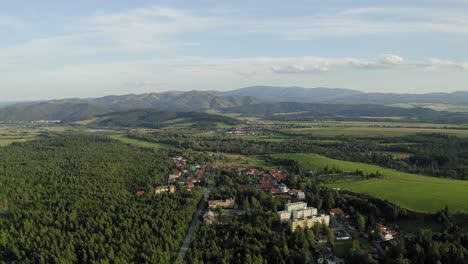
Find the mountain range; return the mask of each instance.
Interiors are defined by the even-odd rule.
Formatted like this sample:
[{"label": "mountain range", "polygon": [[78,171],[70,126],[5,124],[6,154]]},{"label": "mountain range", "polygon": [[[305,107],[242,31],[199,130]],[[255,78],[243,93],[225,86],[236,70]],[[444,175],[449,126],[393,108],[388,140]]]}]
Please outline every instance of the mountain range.
[{"label": "mountain range", "polygon": [[[113,112],[134,109],[156,109],[162,111],[199,111],[233,109],[242,109],[242,107],[265,103],[291,102],[321,104],[352,104],[389,105],[407,103],[428,103],[447,104],[468,106],[468,92],[413,94],[376,93],[367,93],[355,90],[334,88],[275,87],[269,86],[253,86],[224,92],[214,91],[189,91],[185,92],[177,91],[154,93],[104,96],[99,98],[74,98],[44,101],[0,105],[0,121],[61,120],[67,121],[88,119],[95,116]],[[304,106],[297,105],[296,108],[304,108]]]}]

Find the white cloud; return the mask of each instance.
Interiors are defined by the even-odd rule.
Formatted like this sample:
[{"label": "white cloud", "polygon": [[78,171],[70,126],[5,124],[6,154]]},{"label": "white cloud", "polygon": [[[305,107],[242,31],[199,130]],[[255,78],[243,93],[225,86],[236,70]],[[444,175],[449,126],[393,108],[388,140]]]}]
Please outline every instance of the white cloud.
[{"label": "white cloud", "polygon": [[397,55],[391,54],[383,54],[378,57],[378,62],[384,65],[400,65],[404,63],[404,59],[401,57]]},{"label": "white cloud", "polygon": [[317,73],[326,72],[334,70],[347,69],[406,69],[410,68],[417,69],[468,69],[468,62],[458,62],[442,59],[432,58],[420,60],[406,60],[400,56],[392,54],[383,54],[374,59],[363,59],[341,58],[325,58],[309,57],[297,58],[294,64],[289,64],[283,65],[279,63],[271,67],[272,72],[281,74],[294,73]]}]

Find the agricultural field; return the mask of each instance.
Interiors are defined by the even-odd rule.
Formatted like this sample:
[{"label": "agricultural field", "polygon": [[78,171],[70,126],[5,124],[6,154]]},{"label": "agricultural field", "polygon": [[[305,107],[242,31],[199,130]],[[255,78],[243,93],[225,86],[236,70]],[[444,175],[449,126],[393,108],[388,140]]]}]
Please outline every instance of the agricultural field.
[{"label": "agricultural field", "polygon": [[368,194],[377,197],[388,200],[410,210],[418,212],[434,212],[443,208],[447,205],[451,210],[457,211],[468,212],[468,191],[468,181],[439,178],[420,175],[402,172],[378,166],[361,163],[337,160],[314,154],[277,154],[273,157],[294,159],[298,161],[301,166],[308,169],[315,170],[320,169],[326,166],[339,168],[343,171],[350,171],[360,170],[366,173],[374,173],[379,171],[385,178],[364,180],[340,180],[326,184],[328,187],[345,189],[355,192]]},{"label": "agricultural field", "polygon": [[392,104],[388,106],[407,108],[414,108],[418,107],[427,108],[438,111],[459,112],[468,112],[468,106],[462,105],[447,104],[437,103],[395,103],[397,104]]},{"label": "agricultural field", "polygon": [[306,129],[302,128],[296,129],[283,129],[282,132],[300,135],[334,136],[339,136],[343,135],[348,136],[379,136],[394,137],[412,135],[420,133],[436,133],[451,134],[462,137],[468,137],[468,130],[460,129],[435,128],[399,127],[337,127],[333,128],[316,128]]},{"label": "agricultural field", "polygon": [[38,130],[34,129],[17,129],[16,127],[4,126],[0,126],[0,146],[5,146],[9,145],[14,142],[24,142],[36,139],[39,133]]},{"label": "agricultural field", "polygon": [[264,124],[273,125],[277,124],[286,125],[291,125],[303,127],[303,129],[312,128],[341,128],[360,127],[358,128],[367,127],[390,128],[429,128],[452,129],[464,129],[468,128],[468,124],[444,124],[436,123],[400,122],[394,121],[390,122],[374,121],[329,121],[282,121],[284,122],[277,121],[273,121],[265,120],[261,122]]}]

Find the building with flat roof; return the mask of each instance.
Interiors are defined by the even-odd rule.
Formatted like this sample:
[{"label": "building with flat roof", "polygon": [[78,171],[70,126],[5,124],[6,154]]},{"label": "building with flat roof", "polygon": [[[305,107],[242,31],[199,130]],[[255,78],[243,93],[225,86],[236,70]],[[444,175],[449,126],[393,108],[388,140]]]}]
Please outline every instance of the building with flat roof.
[{"label": "building with flat roof", "polygon": [[166,185],[164,186],[159,186],[155,188],[155,192],[153,193],[158,194],[165,192],[168,192],[173,193],[177,190],[176,189],[175,185]]},{"label": "building with flat roof", "polygon": [[212,200],[208,201],[208,205],[210,209],[218,207],[225,208],[234,208],[235,206],[235,199],[233,198],[229,198],[231,199],[221,200]]},{"label": "building with flat roof", "polygon": [[287,211],[279,211],[278,214],[279,219],[281,223],[285,223],[289,222],[291,217],[291,213]]},{"label": "building with flat roof", "polygon": [[329,215],[323,215],[323,214],[319,216],[312,216],[307,218],[301,219],[296,219],[291,222],[291,230],[294,232],[297,228],[301,227],[302,228],[312,228],[315,224],[319,223],[324,224],[328,226],[329,224]]},{"label": "building with flat roof", "polygon": [[293,203],[287,202],[289,203],[285,204],[285,211],[291,212],[295,210],[298,210],[307,208],[307,203],[303,202],[297,202]]},{"label": "building with flat roof", "polygon": [[314,215],[317,215],[317,209],[312,207],[301,209],[292,211],[293,219],[301,219],[310,217]]}]

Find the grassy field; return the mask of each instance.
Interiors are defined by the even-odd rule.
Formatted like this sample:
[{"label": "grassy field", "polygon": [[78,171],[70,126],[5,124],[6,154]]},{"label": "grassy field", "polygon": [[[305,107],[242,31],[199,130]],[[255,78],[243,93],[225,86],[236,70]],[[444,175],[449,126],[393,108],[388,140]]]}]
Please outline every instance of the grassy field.
[{"label": "grassy field", "polygon": [[33,140],[37,138],[38,134],[38,130],[34,129],[29,129],[19,128],[15,126],[0,126],[0,146],[5,146],[9,145],[14,142],[23,142]]},{"label": "grassy field", "polygon": [[132,144],[145,147],[160,148],[174,148],[174,146],[166,144],[150,142],[142,140],[135,139],[129,138],[127,136],[120,134],[116,134],[118,135],[110,135],[109,137],[113,138],[113,139],[121,141],[128,144]]},{"label": "grassy field", "polygon": [[291,125],[303,127],[304,129],[317,128],[342,128],[359,127],[363,127],[398,128],[433,128],[448,129],[446,128],[455,129],[461,129],[468,128],[468,124],[446,124],[434,123],[402,122],[394,121],[390,122],[374,121],[315,121],[317,122],[309,121],[270,121],[266,120],[261,122],[270,125],[286,125],[291,126]]},{"label": "grassy field", "polygon": [[[227,161],[223,160],[220,162],[220,166],[225,166],[227,167],[235,165],[239,166],[252,167],[260,167],[266,169],[273,169],[278,168],[265,162],[262,158],[258,156],[250,157],[245,155],[235,154],[230,154],[222,153],[222,156],[227,159]],[[215,155],[217,153],[210,152],[211,155]]]},{"label": "grassy field", "polygon": [[468,212],[468,181],[446,179],[401,172],[394,170],[367,164],[337,160],[314,154],[277,154],[273,156],[284,158],[292,158],[296,160],[304,167],[312,170],[322,168],[327,165],[330,167],[337,167],[344,171],[354,171],[358,169],[366,173],[372,173],[378,171],[385,177],[381,179],[361,180],[342,180],[332,183],[326,185],[330,187],[345,189],[355,192],[367,194],[388,200],[408,209],[419,212],[434,212],[443,208],[448,204],[449,210]]},{"label": "grassy field", "polygon": [[343,135],[348,136],[382,136],[391,137],[411,135],[421,133],[438,133],[451,134],[462,137],[468,137],[468,130],[458,129],[430,128],[421,128],[415,127],[411,128],[405,127],[336,127],[334,128],[314,128],[306,129],[302,128],[298,129],[283,129],[282,132],[301,135],[335,136],[339,136]]},{"label": "grassy field", "polygon": [[19,138],[8,138],[0,137],[0,146],[5,146],[9,145],[14,142],[24,142],[35,139],[35,137]]},{"label": "grassy field", "polygon": [[388,106],[407,108],[414,108],[418,107],[427,108],[437,111],[461,112],[468,112],[468,106],[460,105],[449,104],[435,103],[395,103],[397,104],[392,104]]}]

